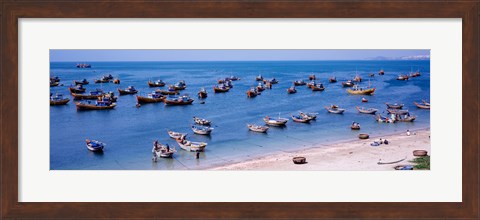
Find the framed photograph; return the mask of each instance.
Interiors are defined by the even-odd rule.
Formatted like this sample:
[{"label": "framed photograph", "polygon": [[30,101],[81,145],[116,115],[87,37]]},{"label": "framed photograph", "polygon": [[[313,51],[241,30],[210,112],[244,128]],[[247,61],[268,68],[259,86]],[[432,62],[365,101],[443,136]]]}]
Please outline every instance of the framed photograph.
[{"label": "framed photograph", "polygon": [[148,2],[126,1],[114,2],[39,1],[33,2],[2,2],[1,113],[1,170],[2,218],[363,218],[451,218],[474,219],[479,217],[478,176],[478,91],[478,53],[479,3],[475,1],[441,2],[276,2]]}]

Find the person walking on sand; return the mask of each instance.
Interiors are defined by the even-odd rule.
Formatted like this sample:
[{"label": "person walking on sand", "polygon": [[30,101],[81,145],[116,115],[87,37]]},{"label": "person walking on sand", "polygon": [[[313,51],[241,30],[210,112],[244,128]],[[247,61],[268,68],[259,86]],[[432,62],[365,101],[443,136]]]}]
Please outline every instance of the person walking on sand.
[{"label": "person walking on sand", "polygon": [[407,130],[406,135],[409,136],[410,136],[410,132],[411,131]]},{"label": "person walking on sand", "polygon": [[197,151],[196,154],[196,159],[199,159],[200,152]]}]

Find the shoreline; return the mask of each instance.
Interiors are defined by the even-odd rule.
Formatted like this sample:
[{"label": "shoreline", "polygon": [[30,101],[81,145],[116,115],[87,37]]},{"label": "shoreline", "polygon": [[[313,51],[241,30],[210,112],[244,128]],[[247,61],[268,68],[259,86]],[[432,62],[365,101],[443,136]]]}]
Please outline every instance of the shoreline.
[{"label": "shoreline", "polygon": [[[344,171],[394,170],[393,167],[399,165],[413,165],[409,161],[415,158],[412,154],[413,150],[427,150],[430,156],[430,128],[411,129],[411,135],[407,136],[405,131],[384,135],[373,135],[368,139],[363,140],[359,139],[340,141],[334,143],[322,144],[315,144],[314,147],[288,152],[277,153],[241,162],[217,166],[209,168],[208,170],[261,170],[265,171],[288,170]],[[294,164],[291,159],[296,156],[301,156],[306,157],[307,164]],[[388,145],[383,144],[376,147],[370,145],[373,141],[377,141],[381,138],[389,141]],[[376,163],[380,160],[385,162],[396,161],[407,158],[400,162],[392,164],[379,165]]]}]

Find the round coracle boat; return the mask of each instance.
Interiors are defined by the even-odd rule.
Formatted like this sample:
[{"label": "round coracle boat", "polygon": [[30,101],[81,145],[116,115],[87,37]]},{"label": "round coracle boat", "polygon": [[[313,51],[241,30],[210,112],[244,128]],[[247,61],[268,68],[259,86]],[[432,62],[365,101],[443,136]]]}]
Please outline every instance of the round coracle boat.
[{"label": "round coracle boat", "polygon": [[420,156],[424,157],[422,156],[426,156],[428,155],[428,151],[424,150],[414,150],[413,153],[414,156]]},{"label": "round coracle boat", "polygon": [[360,134],[357,136],[361,139],[368,139],[369,137],[369,135],[367,134]]},{"label": "round coracle boat", "polygon": [[304,157],[294,157],[293,159],[293,163],[296,164],[305,164],[306,162],[306,158]]}]

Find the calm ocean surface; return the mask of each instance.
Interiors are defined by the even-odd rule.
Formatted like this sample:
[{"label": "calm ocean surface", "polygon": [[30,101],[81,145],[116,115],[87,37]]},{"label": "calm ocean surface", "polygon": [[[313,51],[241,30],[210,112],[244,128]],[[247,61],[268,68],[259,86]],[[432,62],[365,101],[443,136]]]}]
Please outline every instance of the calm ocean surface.
[{"label": "calm ocean surface", "polygon": [[[413,129],[430,127],[430,111],[417,109],[413,101],[430,100],[430,61],[260,61],[255,62],[90,62],[92,69],[76,69],[75,63],[61,62],[51,62],[51,75],[60,77],[64,86],[52,87],[51,93],[62,93],[72,100],[65,106],[50,106],[50,169],[55,170],[104,170],[145,169],[172,170],[203,169],[214,166],[243,161],[276,153],[294,151],[320,144],[355,139],[360,132],[375,136]],[[117,89],[133,85],[143,94],[153,91],[147,84],[148,80],[162,79],[169,85],[181,80],[186,80],[187,88],[184,92],[196,100],[191,106],[166,106],[162,103],[143,104],[141,108],[135,108],[136,100],[134,95],[119,96],[116,109],[108,111],[77,111],[68,90],[70,83],[84,78],[88,79],[87,92],[96,88],[102,88],[106,91],[114,91],[118,95]],[[383,124],[375,121],[374,116],[358,113],[354,106],[374,107],[385,113],[385,102],[403,103],[417,119],[413,123],[403,122],[392,124]],[[195,153],[182,150],[167,134],[168,129],[188,133],[188,140],[208,142],[207,151],[200,153],[200,159],[195,159]],[[368,79],[376,90],[374,96],[366,96],[368,103],[361,103],[362,96],[349,95],[340,83],[354,77],[356,70],[364,80],[360,86],[368,86]],[[279,113],[290,120],[285,128],[270,127],[268,134],[250,132],[246,126],[247,123],[264,124],[262,118],[267,115],[278,117]],[[157,139],[178,149],[173,159],[160,159],[156,164],[151,161],[152,142]],[[308,82],[308,76],[313,73],[317,76],[317,82],[323,82],[326,88],[324,92],[313,92],[305,86],[297,86],[297,94],[287,94],[286,90],[294,80],[303,79]],[[255,98],[247,98],[246,91],[257,84],[255,77],[260,73],[267,79],[274,77],[281,81]],[[211,120],[215,129],[210,136],[197,135],[192,133],[193,115]],[[231,75],[238,76],[242,80],[233,82],[234,88],[227,93],[213,94],[213,87],[217,80]],[[308,124],[292,122],[290,115],[299,111],[318,112],[317,120]],[[102,141],[107,144],[103,154],[89,152],[85,146],[85,138]],[[94,84],[93,80],[109,73],[121,80],[121,84]],[[422,76],[399,82],[395,79],[399,73],[409,73],[412,69],[421,71]],[[334,103],[347,110],[343,115],[329,114],[323,107]],[[197,93],[202,86],[209,92],[204,104],[199,104]],[[362,126],[360,131],[351,131],[350,126],[353,121],[359,122]],[[328,78],[333,75],[337,76],[338,83],[329,83]],[[386,71],[384,77],[377,74],[382,68]],[[372,71],[376,77],[368,76]]]}]

